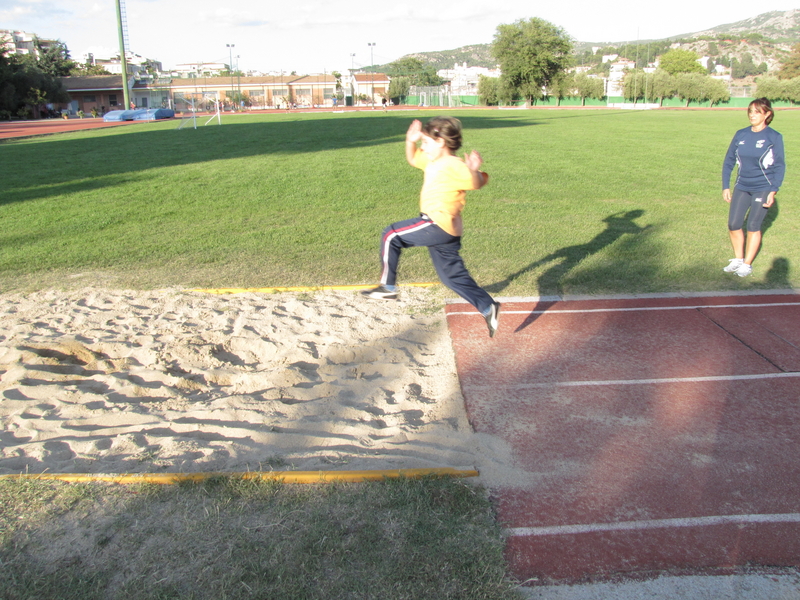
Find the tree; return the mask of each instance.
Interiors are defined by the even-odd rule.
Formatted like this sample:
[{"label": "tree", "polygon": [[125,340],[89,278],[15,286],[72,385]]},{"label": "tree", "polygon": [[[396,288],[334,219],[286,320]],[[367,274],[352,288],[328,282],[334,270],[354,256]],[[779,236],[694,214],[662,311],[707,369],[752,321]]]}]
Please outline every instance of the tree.
[{"label": "tree", "polygon": [[755,65],[752,54],[746,52],[742,54],[741,62],[735,59],[732,62],[732,78],[738,79],[763,73],[766,69]]},{"label": "tree", "polygon": [[478,94],[481,102],[486,105],[498,105],[509,104],[517,98],[514,93],[505,83],[501,78],[479,75],[478,90]]},{"label": "tree", "polygon": [[646,93],[647,85],[647,74],[641,70],[631,70],[626,73],[623,82],[623,94],[626,99],[632,100],[635,104],[637,100],[644,98]]},{"label": "tree", "polygon": [[63,89],[59,80],[43,71],[34,57],[29,55],[22,57],[15,55],[7,55],[5,49],[0,49],[0,119],[9,119],[15,116],[26,118],[31,116],[38,117],[41,107],[48,102],[59,103],[68,101],[69,97]]},{"label": "tree", "polygon": [[60,77],[69,76],[71,71],[75,68],[76,63],[71,60],[68,48],[64,43],[57,41],[52,44],[44,47],[39,39],[35,37],[34,44],[36,51],[34,54],[37,55],[36,62],[40,70],[51,77]]},{"label": "tree", "polygon": [[772,76],[768,76],[766,77],[760,77],[756,79],[757,87],[756,95],[759,97],[765,97],[772,101],[782,100],[787,98],[787,87],[784,81]]},{"label": "tree", "polygon": [[113,75],[100,65],[92,64],[88,61],[82,65],[77,63],[70,72],[69,76],[86,76],[109,75]]},{"label": "tree", "polygon": [[607,60],[607,62],[598,64],[591,69],[590,68],[589,74],[599,75],[601,77],[608,78],[610,74],[611,62]]},{"label": "tree", "polygon": [[581,106],[585,105],[586,98],[602,99],[604,96],[604,85],[602,79],[595,77],[591,77],[584,73],[581,73],[576,75],[574,80],[576,95],[581,98]]},{"label": "tree", "polygon": [[709,107],[713,107],[714,103],[724,102],[730,100],[730,95],[727,84],[722,80],[707,76],[704,83],[704,99],[710,102]]},{"label": "tree", "polygon": [[782,63],[777,76],[781,79],[791,79],[800,76],[800,43],[793,46],[790,53]]},{"label": "tree", "polygon": [[478,93],[480,101],[483,105],[491,106],[500,104],[500,91],[499,93],[500,80],[495,77],[489,77],[481,74],[479,75],[478,88]]},{"label": "tree", "polygon": [[672,75],[683,73],[704,73],[705,69],[701,64],[697,62],[699,56],[693,51],[677,49],[673,49],[660,56],[660,68]]},{"label": "tree", "polygon": [[546,89],[547,96],[556,97],[558,106],[560,106],[561,100],[566,97],[571,97],[575,95],[575,77],[574,73],[568,73],[562,72],[552,80]]},{"label": "tree", "polygon": [[679,97],[686,102],[687,108],[691,100],[699,101],[706,100],[704,80],[708,77],[698,73],[680,73],[675,76],[676,86],[676,92]]},{"label": "tree", "polygon": [[786,99],[796,104],[800,102],[800,77],[797,77],[784,81],[785,88],[785,95]]},{"label": "tree", "polygon": [[677,95],[685,101],[687,108],[691,100],[699,102],[708,100],[711,107],[716,103],[729,100],[730,96],[727,86],[724,81],[697,73],[681,73],[675,76]]},{"label": "tree", "polygon": [[542,96],[542,89],[550,84],[571,63],[572,42],[563,29],[539,18],[532,18],[528,20],[519,20],[510,25],[502,24],[498,26],[491,49],[492,54],[498,61],[502,71],[502,78],[507,86],[529,102]]},{"label": "tree", "polygon": [[409,77],[393,77],[390,81],[388,92],[389,97],[394,100],[398,100],[398,103],[404,103],[407,96],[410,90],[411,83]]},{"label": "tree", "polygon": [[661,69],[657,69],[653,75],[650,95],[654,98],[658,98],[659,106],[662,106],[664,97],[672,97],[676,92],[677,88],[675,78],[669,73]]},{"label": "tree", "polygon": [[405,57],[389,64],[386,69],[386,74],[390,77],[404,77],[408,78],[410,85],[419,86],[441,86],[445,81],[437,75],[435,68],[419,59],[411,57]]}]

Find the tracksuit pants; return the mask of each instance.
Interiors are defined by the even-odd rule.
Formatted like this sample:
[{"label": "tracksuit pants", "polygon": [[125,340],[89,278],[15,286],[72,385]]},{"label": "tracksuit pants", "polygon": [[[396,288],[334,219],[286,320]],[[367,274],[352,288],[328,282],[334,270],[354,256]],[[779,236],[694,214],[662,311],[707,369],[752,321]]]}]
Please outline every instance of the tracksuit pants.
[{"label": "tracksuit pants", "polygon": [[396,285],[396,275],[400,256],[403,248],[422,246],[427,247],[437,273],[441,282],[479,310],[482,314],[486,314],[494,302],[491,296],[478,285],[468,272],[459,253],[462,238],[448,234],[424,214],[419,217],[390,224],[383,232],[381,238],[380,255],[383,266],[382,270],[381,285]]}]

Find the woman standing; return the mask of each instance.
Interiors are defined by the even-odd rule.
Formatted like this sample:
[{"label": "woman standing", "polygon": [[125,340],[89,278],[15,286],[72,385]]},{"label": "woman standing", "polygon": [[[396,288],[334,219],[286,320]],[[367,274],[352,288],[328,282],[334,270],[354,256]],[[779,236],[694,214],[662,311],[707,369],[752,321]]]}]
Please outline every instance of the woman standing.
[{"label": "woman standing", "polygon": [[[758,98],[748,105],[749,126],[736,132],[725,157],[722,174],[723,199],[730,204],[728,228],[735,256],[723,270],[744,277],[751,274],[753,261],[758,253],[762,240],[761,226],[768,209],[772,206],[785,174],[784,146],[781,134],[769,127],[774,115],[770,101],[766,98]],[[739,166],[732,194],[730,187],[730,179],[735,165]],[[747,235],[743,230],[744,221],[747,214]]]}]

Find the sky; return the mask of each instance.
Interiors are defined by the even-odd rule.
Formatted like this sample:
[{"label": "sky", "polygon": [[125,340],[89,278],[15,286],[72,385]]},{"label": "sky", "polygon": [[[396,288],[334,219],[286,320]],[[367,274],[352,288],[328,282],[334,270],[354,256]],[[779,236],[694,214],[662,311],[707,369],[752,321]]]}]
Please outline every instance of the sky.
[{"label": "sky", "polygon": [[[185,63],[204,62],[230,63],[244,71],[322,73],[389,63],[410,53],[456,49],[465,45],[491,43],[498,25],[536,16],[562,28],[573,40],[589,42],[616,42],[657,39],[699,31],[753,17],[766,12],[797,8],[788,0],[705,2],[701,0],[671,0],[667,2],[639,0],[617,0],[607,3],[596,0],[547,1],[525,0],[430,0],[425,1],[391,0],[299,0],[240,2],[225,0],[123,0],[128,26],[128,50],[162,63],[166,70]],[[66,43],[72,58],[80,61],[85,53],[110,54],[119,50],[115,0],[0,0],[0,29],[20,30]]]}]

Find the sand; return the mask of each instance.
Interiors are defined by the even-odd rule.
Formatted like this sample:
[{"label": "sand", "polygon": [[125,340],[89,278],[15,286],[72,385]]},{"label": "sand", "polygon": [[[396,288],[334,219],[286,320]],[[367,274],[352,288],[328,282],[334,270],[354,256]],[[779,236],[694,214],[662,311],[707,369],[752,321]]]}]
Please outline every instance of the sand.
[{"label": "sand", "polygon": [[484,470],[507,475],[511,466],[509,450],[498,439],[473,433],[467,420],[445,319],[442,289],[405,288],[399,301],[372,301],[355,292],[219,295],[176,289],[145,291],[90,289],[0,295],[0,473],[116,473],[275,470],[343,470],[451,467]]}]

